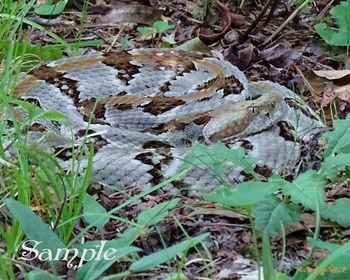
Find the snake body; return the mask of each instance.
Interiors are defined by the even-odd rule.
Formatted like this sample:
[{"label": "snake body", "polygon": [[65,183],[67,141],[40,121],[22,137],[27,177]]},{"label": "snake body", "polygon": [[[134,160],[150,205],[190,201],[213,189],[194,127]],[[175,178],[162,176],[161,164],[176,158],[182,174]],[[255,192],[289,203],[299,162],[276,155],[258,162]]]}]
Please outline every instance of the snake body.
[{"label": "snake body", "polygon": [[[92,174],[92,182],[105,184],[114,189],[136,186],[146,189],[169,178],[175,174],[185,158],[199,142],[211,148],[220,140],[227,147],[233,149],[243,147],[246,154],[257,158],[255,171],[266,174],[279,173],[285,168],[290,168],[295,164],[300,141],[308,141],[313,133],[323,126],[312,113],[307,113],[299,97],[285,87],[269,82],[250,83],[240,70],[228,62],[221,59],[190,52],[158,49],[146,49],[111,53],[99,53],[63,59],[35,68],[22,77],[15,88],[13,96],[35,103],[44,110],[50,109],[62,113],[67,119],[69,125],[43,119],[35,120],[33,124],[41,129],[32,130],[26,137],[31,144],[35,143],[45,135],[47,142],[41,143],[43,149],[55,151],[68,146],[75,140],[75,145],[80,147],[82,139],[87,143],[94,143],[94,152]],[[167,190],[175,190],[188,186],[195,191],[208,192],[220,186],[222,182],[212,175],[209,168],[202,167],[194,167],[181,178],[167,185]],[[246,177],[241,167],[234,168],[228,163],[221,175],[230,185],[241,181]],[[66,168],[72,164],[68,150],[58,155],[61,165]],[[83,157],[79,165],[79,172],[84,173],[89,160]],[[25,109],[19,111],[25,119],[28,115]],[[299,105],[291,107],[291,103]]]}]

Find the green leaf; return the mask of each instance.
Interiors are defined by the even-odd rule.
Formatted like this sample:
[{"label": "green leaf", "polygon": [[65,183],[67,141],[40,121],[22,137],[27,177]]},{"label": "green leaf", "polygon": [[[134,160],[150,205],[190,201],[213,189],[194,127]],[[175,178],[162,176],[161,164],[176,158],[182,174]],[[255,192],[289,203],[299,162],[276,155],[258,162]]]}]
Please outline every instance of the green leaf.
[{"label": "green leaf", "polygon": [[49,3],[47,3],[48,1],[46,3],[36,7],[34,10],[35,13],[39,15],[57,15],[63,12],[64,9],[66,5],[66,1],[60,1],[55,4]]},{"label": "green leaf", "polygon": [[[113,242],[107,241],[105,246],[102,252],[101,257],[98,261],[96,256],[92,256],[84,258],[89,261],[80,268],[77,273],[77,279],[81,280],[85,280],[96,279],[100,276],[114,263],[123,257],[130,254],[141,251],[142,250],[136,247],[132,247],[118,248],[114,247]],[[91,257],[94,257],[95,259],[91,259]]]},{"label": "green leaf", "polygon": [[154,225],[161,221],[169,214],[168,210],[173,208],[179,203],[180,199],[177,198],[172,200],[168,202],[164,202],[149,209],[144,211],[138,216],[137,223],[143,226],[148,225]]},{"label": "green leaf", "polygon": [[311,208],[313,210],[317,210],[317,204],[319,203],[321,207],[325,206],[325,193],[324,188],[327,184],[327,180],[313,170],[309,170],[306,172],[301,174],[291,183],[281,179],[279,183],[282,190],[284,194],[290,196],[291,200],[296,204],[301,203],[303,206]]},{"label": "green leaf", "polygon": [[317,32],[327,44],[334,46],[348,46],[350,43],[350,17],[349,19],[350,11],[350,7],[347,1],[341,1],[340,4],[331,9],[330,13],[337,23],[339,28],[338,33],[324,23],[315,24],[315,28]]},{"label": "green leaf", "polygon": [[347,212],[350,207],[350,199],[346,198],[341,198],[336,200],[334,204],[327,204],[321,211],[321,216],[326,219],[328,219],[339,224],[344,227],[349,227],[350,225],[350,217],[348,212]]},{"label": "green leaf", "polygon": [[341,153],[334,156],[331,155],[325,158],[321,165],[321,170],[320,168],[319,174],[332,181],[333,182],[338,181],[342,181],[345,179],[340,177],[339,176],[339,171],[343,171],[348,167],[350,166],[350,155],[348,154]]},{"label": "green leaf", "polygon": [[161,34],[162,33],[166,31],[175,27],[175,25],[170,25],[166,22],[162,21],[158,21],[154,23],[153,26],[157,31],[157,33]]},{"label": "green leaf", "polygon": [[118,240],[120,240],[124,243],[129,245],[136,240],[140,233],[140,229],[139,229],[135,227],[130,227],[126,229],[122,234],[118,234]]},{"label": "green leaf", "polygon": [[13,104],[15,104],[20,106],[28,110],[30,115],[29,118],[31,121],[36,120],[41,118],[55,121],[59,122],[63,124],[68,125],[67,119],[66,118],[63,114],[50,110],[44,110],[41,108],[31,103],[25,101],[13,99],[13,100],[9,101]]},{"label": "green leaf", "polygon": [[44,271],[32,270],[25,276],[29,277],[25,279],[32,280],[60,280],[63,278],[53,275],[52,275]]},{"label": "green leaf", "polygon": [[264,199],[266,195],[273,194],[280,187],[276,184],[267,183],[259,182],[245,182],[238,185],[235,189],[229,188],[220,188],[216,190],[211,194],[203,196],[205,200],[208,201],[219,203],[223,205],[232,207],[239,206],[249,205],[254,204]]},{"label": "green leaf", "polygon": [[[97,227],[97,228],[102,229],[109,220],[106,209],[99,204],[93,197],[88,194],[84,194],[83,210],[84,218],[86,222]],[[102,220],[102,215],[103,217],[105,214],[105,216]]]},{"label": "green leaf", "polygon": [[299,220],[300,216],[300,209],[297,205],[293,204],[287,204],[279,199],[274,195],[270,195],[257,203],[253,208],[252,212],[256,218],[254,222],[255,227],[257,231],[261,231],[266,230],[267,234],[272,238],[276,233],[280,233],[282,229],[282,225],[285,226],[292,224],[294,222]]},{"label": "green leaf", "polygon": [[[11,44],[14,44],[14,48],[16,48],[18,54],[32,54],[41,58],[41,60],[46,62],[50,61],[57,60],[63,57],[62,50],[57,47],[59,46],[52,46],[30,45],[25,43],[21,44],[17,42],[12,42],[8,41],[0,40],[0,59],[4,56],[1,54],[6,54],[9,50]],[[40,60],[25,61],[27,62],[21,66],[21,71],[26,71],[40,63]]]},{"label": "green leaf", "polygon": [[328,142],[325,148],[325,152],[323,153],[323,157],[326,158],[331,155],[333,155],[339,153],[344,153],[349,154],[350,152],[350,114],[348,114],[345,120],[334,120],[333,123],[334,130],[329,132],[323,133],[323,135],[322,136],[328,139]]},{"label": "green leaf", "polygon": [[50,250],[54,255],[57,250],[61,248],[65,248],[65,246],[56,234],[34,213],[27,207],[21,203],[17,201],[10,199],[4,198],[3,201],[7,206],[12,214],[19,222],[26,236],[30,240],[34,241],[30,243],[36,243],[36,248],[40,253],[44,250]]},{"label": "green leaf", "polygon": [[[325,259],[318,263],[317,264],[316,269],[312,270],[314,271],[306,280],[313,280],[315,279],[320,280],[325,280],[332,279],[330,280],[346,279],[350,279],[350,268],[349,264],[350,252],[350,243],[347,243],[341,246],[331,243],[318,240],[314,240],[310,238],[307,238],[308,243],[319,248],[323,248],[329,250],[331,254]],[[323,275],[320,274],[324,271]]]},{"label": "green leaf", "polygon": [[202,144],[199,144],[192,150],[193,151],[184,158],[184,162],[180,169],[181,170],[194,166],[200,167],[201,166],[212,166],[214,170],[215,174],[211,175],[217,175],[221,174],[224,168],[229,162],[233,163],[232,169],[238,167],[242,167],[246,173],[251,174],[255,172],[253,167],[256,160],[255,158],[245,155],[245,150],[242,148],[235,149],[233,150],[226,147],[223,143],[219,141],[213,147],[209,147]]},{"label": "green leaf", "polygon": [[177,255],[194,246],[202,241],[211,234],[208,233],[192,238],[189,240],[183,241],[178,244],[172,246],[152,254],[141,258],[140,260],[133,262],[128,271],[135,272],[139,272],[148,270],[153,268],[172,259]]},{"label": "green leaf", "polygon": [[272,254],[272,252],[268,236],[266,231],[264,231],[263,236],[262,251],[262,255],[263,271],[264,279],[275,280],[276,280],[276,275],[274,269],[274,262]]},{"label": "green leaf", "polygon": [[137,27],[137,32],[138,30],[141,34],[146,35],[155,34],[155,32],[149,28],[143,27]]}]

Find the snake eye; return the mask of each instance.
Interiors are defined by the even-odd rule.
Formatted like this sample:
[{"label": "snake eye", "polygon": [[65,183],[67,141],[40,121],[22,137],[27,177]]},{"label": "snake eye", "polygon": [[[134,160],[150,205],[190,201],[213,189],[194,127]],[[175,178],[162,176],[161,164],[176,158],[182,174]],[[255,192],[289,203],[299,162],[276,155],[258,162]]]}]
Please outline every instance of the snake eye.
[{"label": "snake eye", "polygon": [[248,112],[253,116],[257,116],[255,115],[259,114],[259,110],[255,107],[248,107]]}]

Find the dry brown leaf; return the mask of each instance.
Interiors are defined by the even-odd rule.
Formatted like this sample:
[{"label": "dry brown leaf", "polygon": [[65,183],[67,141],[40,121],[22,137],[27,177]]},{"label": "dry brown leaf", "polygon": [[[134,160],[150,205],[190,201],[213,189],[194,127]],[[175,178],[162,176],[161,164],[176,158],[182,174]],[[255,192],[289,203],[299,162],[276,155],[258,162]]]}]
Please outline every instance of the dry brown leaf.
[{"label": "dry brown leaf", "polygon": [[261,52],[261,57],[275,67],[280,68],[286,68],[292,64],[301,54],[297,51],[292,49],[291,47],[284,43],[278,43],[278,44]]},{"label": "dry brown leaf", "polygon": [[[316,93],[320,96],[322,95],[322,99],[321,106],[324,107],[336,98],[336,97],[343,101],[350,102],[350,70],[328,70],[324,71],[310,71],[305,75],[308,81],[312,86]],[[326,87],[332,83],[333,92]]]},{"label": "dry brown leaf", "polygon": [[350,85],[346,85],[342,87],[339,87],[335,92],[335,93],[339,99],[340,99],[349,103],[350,103]]},{"label": "dry brown leaf", "polygon": [[335,93],[334,88],[334,86],[333,82],[329,82],[325,88],[323,92],[322,100],[321,105],[322,108],[325,107],[333,101],[336,96]]},{"label": "dry brown leaf", "polygon": [[[316,224],[316,218],[315,214],[303,213],[302,212],[300,219],[300,221],[295,222],[285,228],[285,231],[286,235],[301,230],[308,230],[312,228],[315,228]],[[334,222],[329,221],[327,220],[321,219],[321,227],[324,228],[333,228],[340,227],[340,225]]]},{"label": "dry brown leaf", "polygon": [[222,27],[222,31],[218,33],[214,33],[211,29],[203,29],[203,28],[200,30],[199,39],[205,43],[208,44],[212,44],[223,38],[227,32],[231,29],[232,20],[229,9],[223,4],[219,2],[217,2],[217,4],[216,8],[218,16],[220,19],[220,26]]},{"label": "dry brown leaf", "polygon": [[348,79],[348,80],[350,84],[350,70],[321,70],[317,71],[312,71],[318,76],[323,77],[329,79],[327,80],[344,79],[342,78]]}]

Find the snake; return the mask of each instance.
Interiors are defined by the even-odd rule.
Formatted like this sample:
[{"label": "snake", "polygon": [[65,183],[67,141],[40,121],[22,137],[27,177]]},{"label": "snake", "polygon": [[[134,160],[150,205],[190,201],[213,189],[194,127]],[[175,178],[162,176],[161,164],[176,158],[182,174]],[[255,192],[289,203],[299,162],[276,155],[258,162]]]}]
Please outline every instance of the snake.
[{"label": "snake", "polygon": [[[79,174],[84,175],[89,165],[88,153],[81,146],[93,147],[91,184],[113,190],[124,190],[130,187],[139,187],[146,190],[172,177],[179,171],[196,147],[205,147],[209,151],[220,143],[230,150],[243,149],[245,157],[255,158],[252,168],[264,178],[293,169],[298,159],[300,147],[324,126],[317,116],[302,100],[297,94],[283,86],[269,81],[249,82],[245,74],[229,62],[216,55],[169,49],[153,48],[111,52],[86,54],[82,56],[65,58],[38,66],[19,77],[13,92],[13,97],[31,103],[45,111],[50,110],[65,116],[66,122],[42,118],[31,120],[25,140],[30,145],[36,145],[46,152],[54,153],[62,167],[66,169],[75,164]],[[225,184],[233,186],[250,178],[240,164],[227,161],[220,175],[213,174],[213,168],[202,162],[194,165],[183,175],[163,187],[164,191],[175,192],[186,189],[195,194],[208,193]],[[28,120],[30,112],[18,104],[14,109],[21,120]],[[72,146],[79,154],[79,160],[73,160]]]}]

